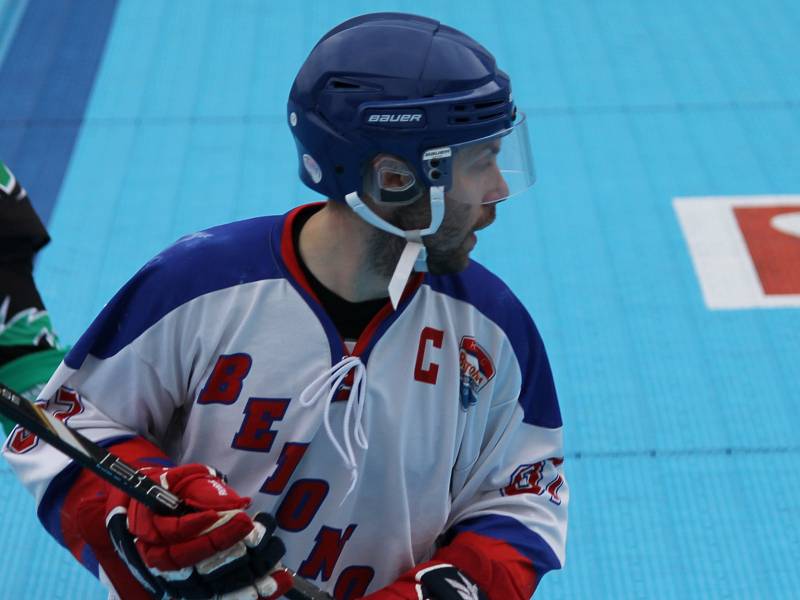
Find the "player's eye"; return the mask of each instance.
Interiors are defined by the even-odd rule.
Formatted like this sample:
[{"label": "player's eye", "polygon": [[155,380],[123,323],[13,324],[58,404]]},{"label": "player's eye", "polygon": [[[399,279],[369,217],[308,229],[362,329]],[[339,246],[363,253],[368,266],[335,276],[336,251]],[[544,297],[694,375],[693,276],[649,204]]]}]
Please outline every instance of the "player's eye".
[{"label": "player's eye", "polygon": [[497,163],[497,152],[493,151],[489,151],[477,164],[477,168],[482,171],[494,167]]}]

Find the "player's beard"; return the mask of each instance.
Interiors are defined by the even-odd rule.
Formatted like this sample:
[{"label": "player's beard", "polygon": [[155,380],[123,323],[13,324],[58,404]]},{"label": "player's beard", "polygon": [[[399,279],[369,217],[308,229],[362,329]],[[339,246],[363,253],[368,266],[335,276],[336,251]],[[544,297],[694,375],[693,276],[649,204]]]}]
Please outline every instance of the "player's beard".
[{"label": "player's beard", "polygon": [[[447,206],[442,224],[434,235],[423,237],[427,252],[427,262],[429,273],[438,274],[456,273],[465,269],[469,262],[469,252],[472,246],[469,240],[474,230],[475,223],[469,223],[471,209],[466,204],[451,201]],[[406,243],[404,238],[375,229],[369,243],[369,251],[374,260],[374,265],[378,274],[388,278],[393,274]],[[397,211],[391,220],[393,224],[404,230],[425,228],[430,222],[430,208],[428,202],[417,202]]]}]

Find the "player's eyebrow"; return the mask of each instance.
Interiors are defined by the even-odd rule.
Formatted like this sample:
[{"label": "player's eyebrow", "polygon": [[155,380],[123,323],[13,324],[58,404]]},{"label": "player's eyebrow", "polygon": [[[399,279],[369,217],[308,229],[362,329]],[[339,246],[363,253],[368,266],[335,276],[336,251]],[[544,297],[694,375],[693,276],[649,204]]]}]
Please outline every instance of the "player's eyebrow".
[{"label": "player's eyebrow", "polygon": [[465,154],[466,159],[471,162],[480,158],[487,154],[495,155],[499,154],[501,147],[500,140],[492,140],[492,141],[481,143],[469,148]]},{"label": "player's eyebrow", "polygon": [[480,153],[482,154],[487,151],[494,155],[498,154],[501,149],[501,141],[496,139],[485,143],[480,145]]},{"label": "player's eyebrow", "polygon": [[483,146],[478,150],[473,158],[476,160],[487,157],[491,156],[495,156],[499,154],[501,147],[499,141],[492,141]]}]

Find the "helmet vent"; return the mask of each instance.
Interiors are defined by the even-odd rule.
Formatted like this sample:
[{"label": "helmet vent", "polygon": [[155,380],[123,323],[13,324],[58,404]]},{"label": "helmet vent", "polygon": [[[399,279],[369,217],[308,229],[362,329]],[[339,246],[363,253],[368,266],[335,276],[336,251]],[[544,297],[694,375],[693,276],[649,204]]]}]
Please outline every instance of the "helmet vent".
[{"label": "helmet vent", "polygon": [[498,106],[503,105],[507,102],[503,99],[478,103],[474,105],[475,110],[480,110]]},{"label": "helmet vent", "polygon": [[327,83],[327,88],[344,91],[361,91],[370,88],[366,88],[360,84],[356,82],[349,81],[339,78],[330,78]]},{"label": "helmet vent", "polygon": [[507,101],[503,99],[486,101],[473,104],[456,104],[451,107],[451,110],[455,112],[470,112],[483,110],[506,105]]},{"label": "helmet vent", "polygon": [[455,104],[450,107],[451,115],[448,119],[450,124],[461,125],[480,123],[507,117],[510,106],[509,102],[505,99],[497,99],[474,103]]},{"label": "helmet vent", "polygon": [[476,119],[478,121],[484,121],[501,117],[505,116],[505,111],[502,111],[489,114],[485,114],[477,116]]}]

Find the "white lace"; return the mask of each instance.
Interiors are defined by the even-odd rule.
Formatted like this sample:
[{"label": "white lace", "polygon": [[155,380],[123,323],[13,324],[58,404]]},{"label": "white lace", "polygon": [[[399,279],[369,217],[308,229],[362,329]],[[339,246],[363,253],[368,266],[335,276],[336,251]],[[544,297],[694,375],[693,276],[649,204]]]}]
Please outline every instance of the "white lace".
[{"label": "white lace", "polygon": [[[349,427],[352,417],[352,437],[358,446],[364,450],[368,449],[368,443],[362,421],[366,395],[366,367],[358,356],[347,356],[323,373],[304,389],[299,398],[300,405],[304,407],[311,406],[324,396],[324,405],[323,420],[327,435],[345,464],[351,475],[351,484],[342,501],[354,490],[358,477],[358,468]],[[348,373],[354,369],[353,383],[347,399],[343,423],[343,432],[344,448],[334,435],[330,422],[330,407]]]}]

